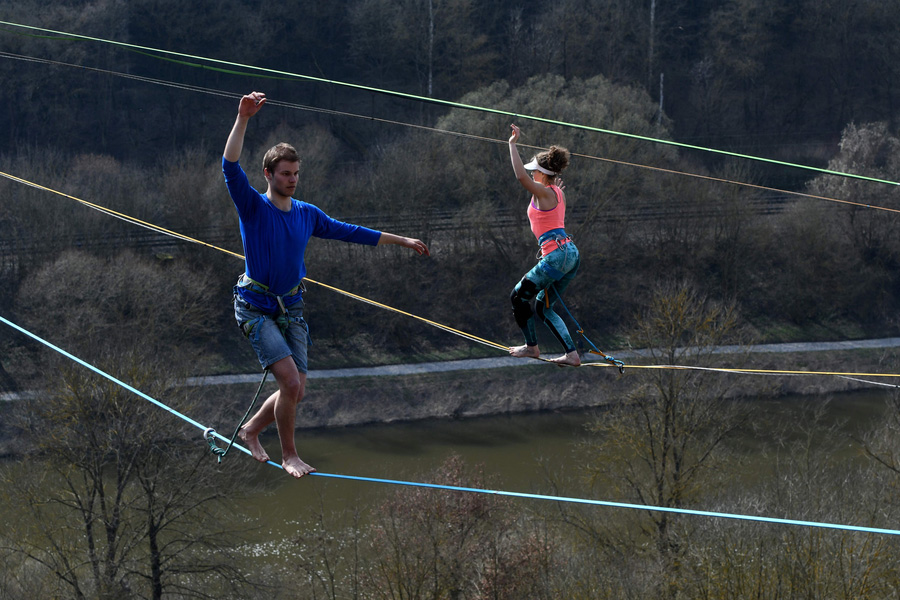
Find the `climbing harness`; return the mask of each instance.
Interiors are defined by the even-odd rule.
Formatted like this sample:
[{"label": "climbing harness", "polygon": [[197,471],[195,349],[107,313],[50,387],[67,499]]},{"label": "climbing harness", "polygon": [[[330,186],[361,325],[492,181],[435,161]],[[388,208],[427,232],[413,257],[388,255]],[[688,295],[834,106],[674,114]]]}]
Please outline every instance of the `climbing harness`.
[{"label": "climbing harness", "polygon": [[[275,298],[281,313],[274,319],[282,335],[286,337],[290,322],[290,316],[282,297],[295,295],[299,292],[305,292],[306,288],[302,281],[285,295],[277,295],[269,291],[269,287],[251,279],[244,272],[239,279],[237,286],[248,290]],[[257,402],[262,389],[270,372],[269,368],[265,368],[262,377],[255,395],[243,417],[237,426],[226,448],[222,448],[217,445],[215,437],[216,432],[214,428],[209,427],[204,430],[203,437],[207,442],[212,453],[217,455],[219,464],[232,446],[241,428],[246,421]],[[258,318],[243,324],[249,326],[244,332],[248,335],[257,321],[266,317],[262,316]]]},{"label": "climbing harness", "polygon": [[267,286],[252,279],[246,273],[242,273],[237,283],[237,286],[250,291],[276,298],[295,295],[299,292],[306,292],[306,286],[302,280],[289,291],[279,296],[271,292]]},{"label": "climbing harness", "polygon": [[203,437],[207,442],[212,453],[217,455],[217,462],[221,463],[222,459],[231,448],[241,428],[246,421],[254,407],[259,397],[260,393],[269,373],[269,369],[266,368],[255,395],[250,405],[235,430],[226,448],[220,448],[217,444],[215,438],[215,429],[211,427],[206,428],[203,432]]},{"label": "climbing harness", "polygon": [[[566,233],[563,228],[558,228],[547,231],[540,236],[537,243],[539,248],[536,257],[537,259],[541,259],[543,255],[543,244],[549,241],[554,241],[557,245],[557,249],[561,248],[567,243],[573,241],[572,237]],[[549,273],[558,280],[563,274],[557,270],[545,265],[543,268]],[[553,269],[558,275],[557,277],[548,269]]]},{"label": "climbing harness", "polygon": [[549,298],[551,289],[555,293],[559,303],[576,326],[578,332],[582,337],[591,347],[589,353],[598,355],[606,361],[618,368],[620,374],[624,374],[625,362],[605,353],[598,349],[596,345],[586,336],[583,329],[565,305],[560,294],[555,289],[554,285],[552,284],[545,289],[545,300],[547,308],[551,305]]},{"label": "climbing harness", "polygon": [[[242,273],[238,281],[236,287],[248,290],[252,292],[270,297],[275,299],[280,309],[280,314],[274,319],[283,335],[286,335],[290,322],[290,317],[284,303],[284,297],[289,297],[301,292],[306,293],[306,287],[303,280],[302,280],[290,290],[284,294],[280,295],[276,295],[269,290],[269,287],[252,279],[246,273]],[[244,332],[248,335],[255,321],[248,322],[249,329]]]}]

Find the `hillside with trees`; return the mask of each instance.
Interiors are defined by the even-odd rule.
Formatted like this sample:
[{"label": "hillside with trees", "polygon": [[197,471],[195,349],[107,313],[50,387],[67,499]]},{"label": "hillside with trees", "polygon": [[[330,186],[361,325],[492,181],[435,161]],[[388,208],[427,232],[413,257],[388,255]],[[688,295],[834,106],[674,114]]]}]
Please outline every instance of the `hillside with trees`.
[{"label": "hillside with trees", "polygon": [[[46,30],[0,24],[0,315],[180,406],[227,418],[231,409],[178,388],[184,377],[253,371],[257,360],[234,324],[231,289],[242,268],[237,215],[222,181],[221,154],[241,94],[262,89],[271,101],[248,131],[242,162],[256,187],[265,187],[259,166],[264,150],[280,140],[295,144],[303,158],[301,197],[340,219],[425,240],[433,256],[314,239],[306,254],[310,278],[502,344],[518,339],[508,292],[534,261],[535,246],[525,214],[527,199],[511,173],[506,142],[513,119],[522,127],[521,152],[560,143],[574,153],[565,177],[569,228],[582,254],[582,268],[565,301],[600,348],[649,348],[654,360],[712,366],[715,344],[849,339],[900,335],[899,181],[900,5],[880,0],[559,1],[537,5],[505,0],[358,0],[298,3],[135,0],[19,1],[0,5],[0,20]],[[0,405],[0,426],[11,455],[0,466],[6,526],[0,533],[0,597],[293,597],[298,573],[310,598],[795,598],[891,598],[897,595],[900,554],[892,537],[698,521],[638,510],[621,519],[570,507],[544,513],[515,511],[505,502],[416,491],[382,496],[348,522],[296,534],[289,565],[243,563],[237,552],[255,544],[251,524],[218,485],[246,491],[252,485],[222,470],[149,409],[6,327],[0,327],[0,391],[40,390],[37,400]],[[775,423],[758,452],[772,458],[764,482],[743,479],[744,444],[765,425],[726,383],[705,373],[662,371],[623,387],[573,455],[572,467],[549,475],[543,491],[673,507],[696,506],[895,528],[900,467],[896,394],[882,424],[849,437],[820,423],[820,409],[812,408],[797,421]],[[311,284],[305,306],[313,341],[311,369],[495,355],[495,351]],[[425,478],[485,487],[490,479],[453,457]],[[87,202],[207,243],[191,244],[92,210]],[[868,359],[896,372],[895,352]],[[863,175],[886,183],[828,174],[822,170]]]},{"label": "hillside with trees", "polygon": [[[243,93],[257,87],[294,108],[270,108],[251,129],[244,162],[253,176],[261,152],[276,140],[293,141],[305,156],[305,198],[337,217],[421,237],[435,248],[435,260],[414,266],[399,254],[316,243],[309,250],[310,277],[495,340],[516,334],[506,307],[508,290],[532,258],[521,194],[510,175],[502,143],[511,118],[325,83],[236,74],[242,68],[205,64],[192,55],[537,116],[631,134],[896,180],[894,80],[898,11],[882,3],[759,2],[612,4],[567,0],[534,15],[513,3],[365,1],[308,6],[273,22],[243,3],[195,3],[185,12],[163,2],[66,2],[38,12],[21,3],[5,9],[0,19],[178,52],[179,57],[3,27],[2,168],[8,173],[240,253],[235,216],[220,180],[218,161],[236,103],[198,90]],[[571,302],[607,348],[624,344],[622,329],[656,281],[690,281],[720,300],[734,303],[762,340],[880,335],[896,331],[898,243],[889,236],[893,214],[714,181],[708,177],[891,207],[897,188],[526,120],[523,143],[541,146],[559,142],[578,154],[567,177],[572,214],[569,221],[584,256],[584,270]],[[28,299],[53,293],[53,272],[97,269],[95,260],[136,262],[135,268],[187,269],[207,309],[215,298],[225,303],[241,265],[233,257],[148,233],[52,195],[3,179],[0,219],[5,233],[0,268],[6,282],[0,300],[6,312],[30,321],[29,310],[52,322],[61,305],[35,307]],[[322,342],[313,359],[340,365],[340,344],[369,349],[377,338],[381,354],[429,355],[449,343],[439,332],[416,330],[412,346],[403,316],[369,314],[322,291],[321,305],[337,310],[311,310]],[[211,310],[203,330],[188,338],[212,357],[203,368],[214,372],[239,370],[247,355],[235,350],[228,310]],[[222,15],[197,27],[199,15]]]}]

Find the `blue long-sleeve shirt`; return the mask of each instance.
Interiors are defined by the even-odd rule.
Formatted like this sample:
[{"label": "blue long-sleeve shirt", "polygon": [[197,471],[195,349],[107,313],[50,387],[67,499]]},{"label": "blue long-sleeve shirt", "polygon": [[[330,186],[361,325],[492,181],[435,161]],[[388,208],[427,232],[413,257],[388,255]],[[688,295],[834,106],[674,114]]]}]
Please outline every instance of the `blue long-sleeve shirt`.
[{"label": "blue long-sleeve shirt", "polygon": [[[282,211],[270,202],[266,195],[260,193],[251,186],[245,173],[238,162],[231,162],[223,158],[223,171],[227,187],[238,213],[245,257],[245,273],[252,280],[266,286],[272,294],[283,295],[295,288],[307,273],[303,255],[311,236],[375,246],[382,232],[335,220],[313,205],[292,198],[290,211]],[[246,301],[264,311],[274,314],[277,310],[277,301],[272,297],[239,287],[236,292]],[[283,298],[286,306],[300,301],[301,291]]]}]

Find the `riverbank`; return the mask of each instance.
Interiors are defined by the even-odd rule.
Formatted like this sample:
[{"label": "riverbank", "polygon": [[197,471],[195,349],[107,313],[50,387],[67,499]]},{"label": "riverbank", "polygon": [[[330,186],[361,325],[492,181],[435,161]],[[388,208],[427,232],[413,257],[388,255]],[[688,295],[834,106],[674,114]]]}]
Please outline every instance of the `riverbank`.
[{"label": "riverbank", "polygon": [[[651,383],[662,371],[627,367],[623,375],[614,368],[562,368],[550,363],[504,357],[348,369],[314,370],[309,373],[306,396],[298,409],[297,428],[306,430],[437,419],[455,419],[549,411],[563,411],[602,407],[625,399],[639,387]],[[714,350],[722,359],[714,361],[714,367],[788,371],[888,374],[900,372],[900,337],[856,341],[771,344],[744,347],[726,346]],[[711,372],[704,375],[716,379],[729,397],[738,398],[828,394],[900,384],[900,377],[880,377],[792,374],[755,374]],[[227,431],[244,414],[262,375],[258,373],[189,378],[185,385],[194,387],[209,415],[221,414],[221,422],[209,424]],[[614,353],[629,365],[654,364],[645,350]],[[27,394],[5,394],[3,400],[27,400]],[[262,394],[271,394],[277,387],[269,380]],[[0,447],[0,455],[12,451],[12,447]]]},{"label": "riverbank", "polygon": [[[536,361],[500,357],[496,358],[310,372],[306,396],[298,410],[297,429],[314,429],[432,419],[459,419],[507,414],[597,408],[623,399],[660,374],[658,370],[627,368],[622,375],[614,368],[564,368]],[[900,337],[887,339],[799,344],[773,344],[749,347],[730,346],[715,349],[722,359],[714,365],[720,368],[885,374],[900,371]],[[709,372],[705,376],[719,379],[729,397],[738,398],[835,393],[900,384],[900,377],[880,377],[792,374],[753,374]],[[228,399],[229,412],[240,418],[261,377],[257,374],[197,378],[187,383],[197,386],[205,396]],[[616,352],[616,356],[633,365],[653,363],[644,351]],[[274,391],[274,384],[267,383],[267,392]]]}]

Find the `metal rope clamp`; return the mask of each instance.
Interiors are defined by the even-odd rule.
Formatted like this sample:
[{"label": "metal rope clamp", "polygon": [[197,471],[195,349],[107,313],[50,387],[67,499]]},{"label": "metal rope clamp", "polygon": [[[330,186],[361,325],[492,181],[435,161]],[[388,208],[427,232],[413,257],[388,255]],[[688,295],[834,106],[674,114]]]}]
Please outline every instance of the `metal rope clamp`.
[{"label": "metal rope clamp", "polygon": [[624,361],[617,359],[610,355],[603,355],[604,360],[617,367],[620,373],[624,375],[625,365]]},{"label": "metal rope clamp", "polygon": [[221,463],[223,457],[228,450],[218,447],[214,434],[216,433],[215,428],[209,427],[203,431],[203,437],[209,445],[209,449],[212,453],[217,455],[217,459],[218,463]]}]

